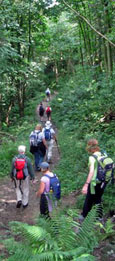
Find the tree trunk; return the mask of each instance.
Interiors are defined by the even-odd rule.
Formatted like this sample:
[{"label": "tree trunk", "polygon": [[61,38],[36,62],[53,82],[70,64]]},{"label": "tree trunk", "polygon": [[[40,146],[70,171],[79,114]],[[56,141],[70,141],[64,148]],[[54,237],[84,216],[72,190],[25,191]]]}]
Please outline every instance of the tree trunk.
[{"label": "tree trunk", "polygon": [[21,84],[19,79],[18,79],[16,84],[17,88],[17,93],[18,101],[19,113],[20,117],[23,117],[24,115],[24,98],[23,87],[21,87]]},{"label": "tree trunk", "polygon": [[0,93],[0,130],[2,127],[2,95]]},{"label": "tree trunk", "polygon": [[10,112],[12,108],[12,103],[11,103],[8,108],[7,114],[6,117],[6,123],[8,127],[9,125],[9,118]]},{"label": "tree trunk", "polygon": [[29,0],[29,12],[28,19],[28,23],[29,29],[28,27],[29,31],[28,40],[29,44],[28,53],[28,63],[30,61],[31,53],[31,0]]}]

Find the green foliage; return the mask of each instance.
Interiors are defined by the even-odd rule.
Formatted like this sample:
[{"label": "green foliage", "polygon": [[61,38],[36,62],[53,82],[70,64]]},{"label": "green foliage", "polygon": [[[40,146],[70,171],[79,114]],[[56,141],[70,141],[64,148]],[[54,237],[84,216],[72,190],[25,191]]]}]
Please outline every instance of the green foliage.
[{"label": "green foliage", "polygon": [[[22,119],[15,119],[14,126],[16,127],[12,126],[8,128],[6,127],[5,126],[3,131],[4,135],[2,135],[1,140],[2,142],[0,146],[0,158],[1,164],[0,173],[0,177],[5,177],[3,176],[9,175],[11,169],[11,165],[12,159],[14,156],[18,154],[18,153],[17,149],[20,144],[24,144],[26,147],[26,154],[32,159],[33,159],[32,155],[29,151],[29,136],[31,132],[35,127],[38,122],[38,119],[36,113],[36,109],[40,101],[40,98],[42,101],[42,96],[43,94],[40,95],[40,96],[33,99],[26,105],[25,113],[26,113],[25,117]],[[5,134],[4,132],[5,129]],[[13,141],[12,139],[13,136]],[[7,129],[7,133],[6,131]],[[10,136],[11,134],[11,138]]]},{"label": "green foliage", "polygon": [[[58,260],[68,260],[75,261],[78,257],[78,260],[86,260],[84,259],[91,261],[96,259],[90,254],[95,246],[97,245],[97,240],[95,236],[95,232],[94,227],[96,219],[96,208],[94,208],[89,214],[86,220],[84,221],[82,226],[73,220],[72,215],[72,209],[67,216],[62,215],[60,216],[57,212],[53,215],[52,219],[47,219],[39,218],[37,224],[33,226],[24,223],[16,222],[11,222],[11,226],[14,234],[18,235],[19,238],[23,238],[21,242],[12,240],[12,238],[4,241],[6,247],[8,248],[10,256],[7,261],[20,260],[24,261],[37,260],[53,260],[51,261]],[[78,228],[77,234],[73,231]]]},{"label": "green foliage", "polygon": [[[111,158],[115,159],[114,140],[114,120],[111,120],[109,117],[114,110],[112,109],[115,104],[113,94],[114,83],[111,79],[108,83],[105,78],[104,80],[104,75],[101,76],[98,81],[93,80],[93,76],[89,69],[84,70],[84,74],[80,67],[77,67],[77,74],[68,79],[67,77],[60,79],[58,84],[59,92],[58,94],[52,102],[53,114],[53,119],[56,123],[59,129],[58,137],[61,150],[61,159],[57,168],[58,176],[59,174],[62,184],[62,189],[63,193],[67,193],[71,191],[80,189],[84,183],[86,179],[88,172],[88,154],[86,151],[86,146],[87,140],[93,137],[94,138],[98,139],[100,146],[101,150],[106,150]],[[113,196],[114,190],[111,185],[108,185],[107,189],[104,194],[104,203],[107,211],[108,207],[111,209],[110,205],[115,203],[111,199]],[[79,207],[82,207],[83,201],[83,197],[79,196],[77,200]]]},{"label": "green foliage", "polygon": [[96,226],[97,224],[97,232],[96,232],[100,241],[103,241],[108,238],[112,238],[112,235],[113,237],[115,233],[114,232],[114,225],[111,220],[110,217],[109,220],[108,218],[106,222],[103,226],[103,224],[99,222],[97,222]]}]

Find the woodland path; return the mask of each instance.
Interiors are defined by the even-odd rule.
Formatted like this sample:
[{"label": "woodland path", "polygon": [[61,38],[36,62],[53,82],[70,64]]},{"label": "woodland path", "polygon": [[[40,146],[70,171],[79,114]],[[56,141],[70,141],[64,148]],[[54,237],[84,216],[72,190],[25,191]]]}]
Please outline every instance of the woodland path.
[{"label": "woodland path", "polygon": [[[23,210],[22,208],[18,209],[16,207],[16,197],[14,188],[14,184],[11,182],[9,177],[5,177],[4,179],[0,180],[0,239],[5,239],[11,235],[11,232],[9,226],[9,222],[14,221],[18,221],[27,223],[31,225],[35,224],[35,218],[38,217],[39,213],[39,200],[36,196],[36,192],[38,188],[40,180],[40,178],[42,174],[40,172],[36,172],[35,174],[37,182],[34,184],[30,183],[30,191],[29,204],[28,208],[27,208]],[[63,208],[68,208],[75,204],[77,195],[77,192],[79,195],[79,190],[78,192],[76,191],[62,198],[60,207]],[[106,254],[107,251],[106,248],[109,244],[109,243],[102,242],[101,246],[99,246],[99,248],[94,251],[94,253],[97,259],[96,260],[100,261],[105,260],[103,261],[108,261],[108,257]],[[59,154],[56,145],[54,145],[53,151],[52,164],[50,164],[50,167],[52,171],[60,159]],[[0,257],[3,252],[5,253],[6,252],[7,257],[7,253],[2,243],[0,243]],[[53,127],[55,130],[57,136],[58,132],[58,131],[54,124],[53,123]],[[42,124],[44,125],[46,121],[46,116],[44,116]],[[45,100],[43,104],[45,108],[48,104]],[[115,260],[113,257],[109,257],[109,261],[111,261]],[[39,116],[37,114],[37,118],[36,123],[38,119],[39,121]]]},{"label": "woodland path", "polygon": [[[36,192],[38,188],[41,175],[43,175],[39,172],[36,172],[35,175],[37,182],[34,184],[30,183],[30,187],[29,206],[25,209],[22,208],[18,209],[16,207],[16,197],[15,193],[14,184],[10,179],[9,177],[5,177],[4,179],[0,180],[0,235],[2,238],[6,237],[11,234],[10,233],[8,223],[12,221],[16,221],[25,222],[31,225],[35,223],[35,219],[39,214],[39,200],[36,196]],[[76,198],[74,193],[69,194],[71,195],[65,196],[61,199],[62,205],[63,207],[67,207],[75,203]],[[56,144],[54,144],[53,151],[52,164],[50,164],[51,171],[52,170],[53,170],[59,160],[59,154],[57,149]],[[42,124],[44,125],[46,121],[46,116],[44,116]],[[43,104],[45,108],[48,104],[48,102],[44,101]],[[58,131],[54,124],[53,125],[54,130],[55,128],[56,136]],[[0,245],[0,250],[2,250],[2,245]],[[39,120],[39,116],[37,115],[38,120]]]}]

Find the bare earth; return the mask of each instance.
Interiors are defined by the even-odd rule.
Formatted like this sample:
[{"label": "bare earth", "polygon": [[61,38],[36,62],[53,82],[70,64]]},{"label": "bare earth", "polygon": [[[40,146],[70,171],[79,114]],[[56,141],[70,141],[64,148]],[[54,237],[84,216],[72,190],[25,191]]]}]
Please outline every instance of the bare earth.
[{"label": "bare earth", "polygon": [[[35,224],[35,219],[39,214],[39,200],[36,196],[36,192],[38,188],[40,180],[40,178],[42,174],[40,172],[36,172],[36,183],[34,184],[33,185],[30,181],[30,187],[29,206],[25,209],[22,208],[18,209],[16,207],[16,198],[14,184],[10,179],[9,177],[3,178],[5,179],[0,180],[0,239],[6,238],[10,235],[9,222],[13,221],[17,221],[24,222],[30,224],[30,225]],[[102,244],[98,249],[97,248],[94,252],[95,257],[96,255],[96,260],[101,261],[113,261],[115,257],[114,254],[113,254],[109,256],[107,254],[107,246],[109,246],[109,250],[111,250],[111,247],[109,243],[110,242]],[[67,196],[64,196],[61,200],[61,208],[63,207],[68,208],[75,204],[77,196],[78,193],[79,195],[79,191],[76,191]],[[54,168],[58,162],[60,158],[56,144],[54,144],[53,151],[52,164],[50,164],[50,165],[52,172]],[[7,257],[7,253],[4,247],[2,243],[0,245],[0,254],[4,253],[6,252]],[[42,124],[44,125],[46,121],[46,116],[44,116]],[[45,100],[43,103],[44,107],[46,107],[48,103]],[[56,134],[58,134],[57,128],[56,128],[53,123],[53,127],[55,130]],[[37,116],[39,120],[39,116],[37,115]]]},{"label": "bare earth", "polygon": [[[33,224],[35,223],[35,219],[39,214],[39,200],[36,196],[36,192],[38,188],[40,180],[40,178],[42,174],[40,172],[36,172],[36,183],[34,184],[33,185],[30,181],[30,189],[29,204],[27,208],[25,209],[22,208],[18,209],[16,207],[16,199],[14,183],[12,182],[11,181],[9,177],[7,177],[0,181],[0,231],[0,235],[3,236],[9,234],[8,222],[13,221],[18,221],[25,222],[29,224]],[[60,157],[59,154],[56,144],[54,144],[52,162],[50,165],[52,171],[58,162]],[[73,192],[70,196],[65,196],[62,200],[63,205],[67,206],[74,203],[76,198],[75,197]],[[44,125],[46,120],[47,120],[46,116],[44,116],[42,124]],[[44,107],[46,107],[48,103],[45,100],[43,103]],[[57,130],[55,126],[53,125],[54,130],[55,129],[57,135]],[[39,115],[38,118],[39,120]]]}]

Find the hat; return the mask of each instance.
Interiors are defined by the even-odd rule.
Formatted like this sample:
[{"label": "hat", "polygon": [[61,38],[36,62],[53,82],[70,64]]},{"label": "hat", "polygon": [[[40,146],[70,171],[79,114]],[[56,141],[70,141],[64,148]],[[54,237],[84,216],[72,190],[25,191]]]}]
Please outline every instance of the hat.
[{"label": "hat", "polygon": [[40,165],[41,168],[44,169],[48,169],[49,168],[49,164],[46,162],[42,162]]},{"label": "hat", "polygon": [[47,127],[45,128],[50,128],[52,125],[50,121],[47,121],[45,125]]}]

